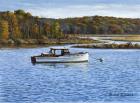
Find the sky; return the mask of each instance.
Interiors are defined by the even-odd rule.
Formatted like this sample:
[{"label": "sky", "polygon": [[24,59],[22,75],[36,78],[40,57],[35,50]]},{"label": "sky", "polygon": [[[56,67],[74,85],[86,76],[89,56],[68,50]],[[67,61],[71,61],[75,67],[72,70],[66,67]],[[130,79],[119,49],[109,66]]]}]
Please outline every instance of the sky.
[{"label": "sky", "polygon": [[28,12],[32,13],[32,15],[37,16],[49,18],[62,18],[73,17],[92,16],[98,15],[101,16],[112,16],[116,17],[135,18],[140,18],[140,0],[0,0],[0,11],[13,11],[18,9],[22,9]]}]

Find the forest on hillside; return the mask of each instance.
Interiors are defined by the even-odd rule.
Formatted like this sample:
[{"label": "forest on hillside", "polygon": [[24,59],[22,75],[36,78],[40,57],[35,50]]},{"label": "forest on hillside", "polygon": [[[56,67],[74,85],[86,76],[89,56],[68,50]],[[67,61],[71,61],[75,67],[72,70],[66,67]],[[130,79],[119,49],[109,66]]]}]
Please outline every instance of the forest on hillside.
[{"label": "forest on hillside", "polygon": [[15,39],[19,38],[24,39],[40,39],[45,37],[50,38],[64,38],[68,36],[70,34],[114,34],[140,34],[140,19],[121,18],[109,17],[96,16],[86,17],[58,19],[44,18],[40,18],[36,16],[32,16],[29,12],[25,12],[24,10],[17,10],[13,12],[8,11],[4,12],[0,12],[0,39]]}]

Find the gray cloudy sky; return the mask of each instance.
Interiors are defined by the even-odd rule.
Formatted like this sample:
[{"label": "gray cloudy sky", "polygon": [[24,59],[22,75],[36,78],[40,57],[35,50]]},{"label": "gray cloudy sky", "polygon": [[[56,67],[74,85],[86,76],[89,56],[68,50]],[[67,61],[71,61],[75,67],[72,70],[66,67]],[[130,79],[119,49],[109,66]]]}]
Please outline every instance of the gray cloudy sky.
[{"label": "gray cloudy sky", "polygon": [[110,16],[123,17],[140,18],[140,0],[0,0],[0,9],[1,11],[5,11],[9,10],[12,11],[18,9],[23,9],[26,11],[30,12],[34,15],[43,17],[60,18],[70,17],[89,16],[99,15],[102,16]]}]

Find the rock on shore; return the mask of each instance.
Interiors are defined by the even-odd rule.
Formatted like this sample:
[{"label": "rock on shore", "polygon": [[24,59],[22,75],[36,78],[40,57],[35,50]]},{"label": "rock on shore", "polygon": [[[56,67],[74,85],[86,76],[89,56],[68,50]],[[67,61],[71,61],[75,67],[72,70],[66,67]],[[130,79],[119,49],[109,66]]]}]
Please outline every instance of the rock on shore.
[{"label": "rock on shore", "polygon": [[84,45],[76,45],[72,47],[79,48],[92,48],[99,49],[97,48],[104,49],[140,49],[140,45],[138,44],[127,43],[125,44],[110,44],[101,43],[97,44],[92,44],[88,45],[90,44]]}]

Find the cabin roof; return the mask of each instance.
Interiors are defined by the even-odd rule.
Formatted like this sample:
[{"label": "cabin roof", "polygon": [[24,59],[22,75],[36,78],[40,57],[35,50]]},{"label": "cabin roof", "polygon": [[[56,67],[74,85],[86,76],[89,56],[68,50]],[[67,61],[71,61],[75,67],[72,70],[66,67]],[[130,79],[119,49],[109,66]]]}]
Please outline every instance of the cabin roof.
[{"label": "cabin roof", "polygon": [[49,48],[52,50],[68,50],[70,49],[64,48]]}]

